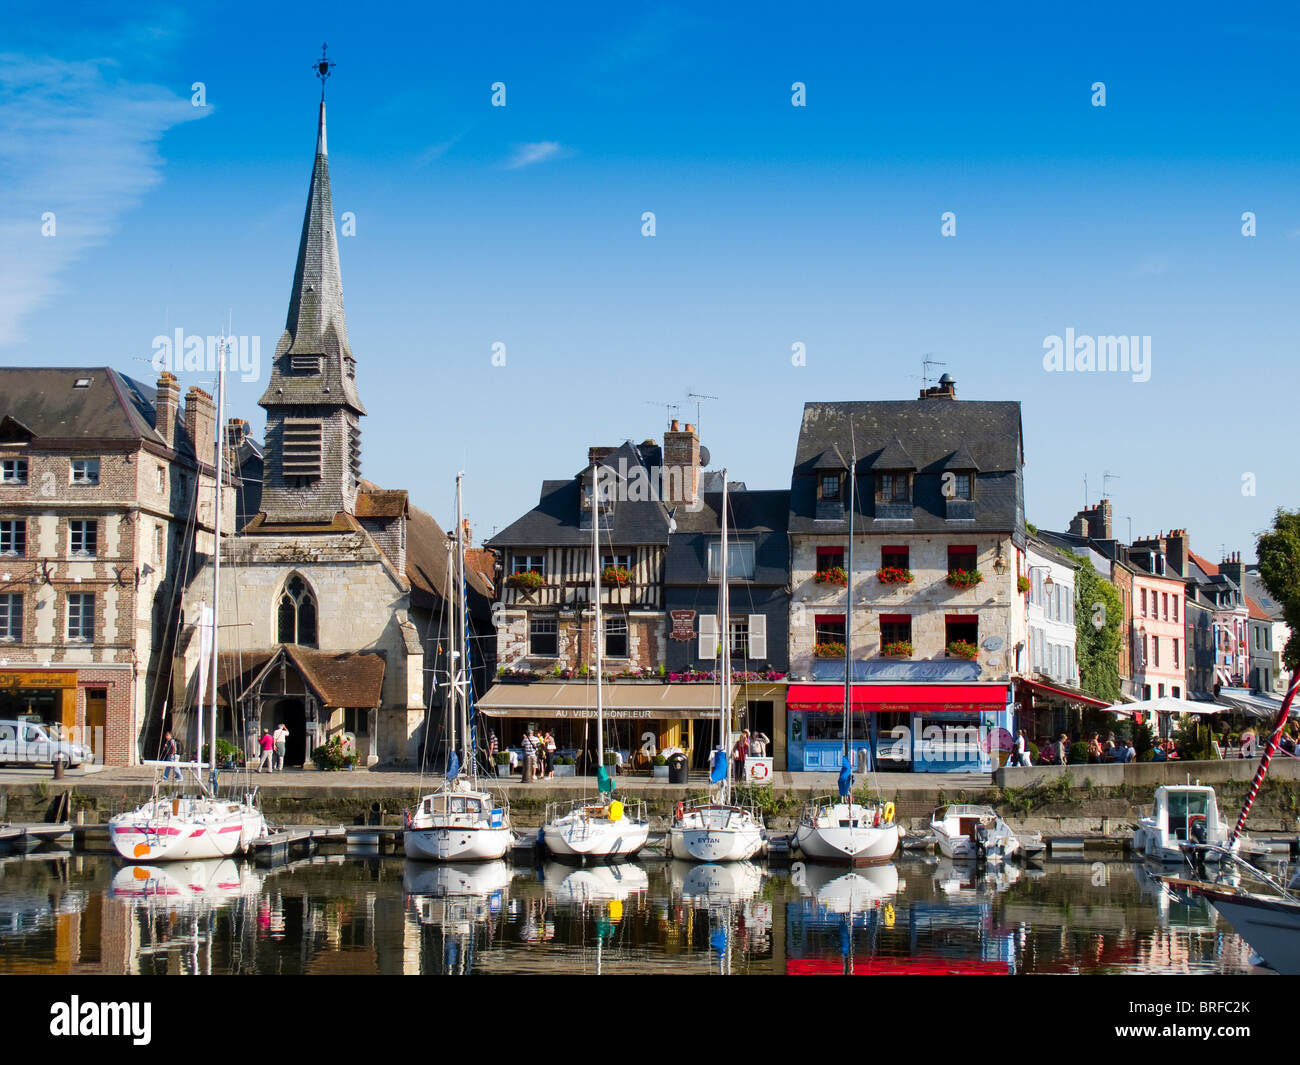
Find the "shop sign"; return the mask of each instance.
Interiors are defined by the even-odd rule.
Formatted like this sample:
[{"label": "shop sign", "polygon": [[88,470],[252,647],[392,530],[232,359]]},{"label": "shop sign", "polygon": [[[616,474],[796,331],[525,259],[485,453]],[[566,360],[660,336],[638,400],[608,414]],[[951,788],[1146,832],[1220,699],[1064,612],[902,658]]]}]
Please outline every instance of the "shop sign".
[{"label": "shop sign", "polygon": [[671,610],[670,614],[672,619],[672,629],[669,635],[671,639],[680,641],[689,642],[695,639],[695,623],[696,611],[692,610]]}]

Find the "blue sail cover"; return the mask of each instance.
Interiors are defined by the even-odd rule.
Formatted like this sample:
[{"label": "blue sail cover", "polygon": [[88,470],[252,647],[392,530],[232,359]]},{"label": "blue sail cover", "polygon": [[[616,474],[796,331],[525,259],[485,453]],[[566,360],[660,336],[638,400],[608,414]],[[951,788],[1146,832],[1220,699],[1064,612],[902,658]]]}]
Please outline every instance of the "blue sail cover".
[{"label": "blue sail cover", "polygon": [[850,798],[853,781],[852,771],[853,767],[851,760],[847,755],[841,755],[841,766],[838,778],[839,797],[845,799]]},{"label": "blue sail cover", "polygon": [[603,765],[598,768],[597,779],[598,791],[602,794],[612,794],[614,790],[615,785],[607,767]]},{"label": "blue sail cover", "polygon": [[715,784],[724,780],[728,774],[728,769],[725,751],[720,748],[713,752],[713,762],[711,771],[710,782]]},{"label": "blue sail cover", "polygon": [[460,762],[457,752],[453,751],[449,754],[448,761],[446,779],[451,782],[458,777],[460,769]]}]

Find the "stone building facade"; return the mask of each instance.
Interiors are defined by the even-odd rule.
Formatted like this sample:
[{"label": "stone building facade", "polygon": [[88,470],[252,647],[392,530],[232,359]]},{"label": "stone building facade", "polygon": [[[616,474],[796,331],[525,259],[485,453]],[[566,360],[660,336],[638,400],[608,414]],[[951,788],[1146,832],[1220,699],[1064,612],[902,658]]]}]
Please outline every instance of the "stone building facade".
[{"label": "stone building facade", "polygon": [[[101,762],[121,766],[158,753],[149,745],[159,726],[166,691],[175,608],[185,563],[193,551],[211,551],[215,444],[212,397],[191,387],[182,409],[176,377],[164,372],[156,390],[103,366],[86,369],[0,369],[0,717],[32,714],[90,744]],[[210,504],[195,510],[194,501],[205,496]],[[233,485],[224,488],[233,503]]]}]

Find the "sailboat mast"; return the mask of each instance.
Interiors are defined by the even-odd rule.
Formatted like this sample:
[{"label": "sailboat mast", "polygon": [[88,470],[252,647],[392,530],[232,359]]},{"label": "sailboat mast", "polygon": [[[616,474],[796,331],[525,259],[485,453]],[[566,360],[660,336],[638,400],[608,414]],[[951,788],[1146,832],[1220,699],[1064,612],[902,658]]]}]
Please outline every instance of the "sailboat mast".
[{"label": "sailboat mast", "polygon": [[720,628],[721,650],[719,662],[721,676],[719,713],[724,762],[727,768],[726,784],[729,798],[731,755],[729,739],[730,711],[730,684],[731,680],[729,626],[729,574],[727,514],[728,508],[727,473],[724,468],[722,472],[723,485],[721,515],[720,572]]},{"label": "sailboat mast", "polygon": [[[224,470],[225,378],[225,366],[228,340],[223,336],[219,348],[215,444],[214,561],[212,656],[211,663],[211,713],[209,753],[213,770],[214,781],[217,762],[217,745],[218,719],[217,702],[218,684],[222,513],[222,486]],[[201,750],[198,761],[202,763]]]},{"label": "sailboat mast", "polygon": [[448,735],[447,750],[448,758],[456,749],[457,734],[456,721],[457,704],[456,699],[456,671],[459,658],[456,645],[459,629],[455,623],[453,614],[454,606],[453,580],[452,575],[454,569],[452,557],[453,543],[449,537],[446,544],[447,556],[447,576],[444,588],[446,595],[447,618],[449,622],[447,661],[447,697],[450,702],[448,709]]},{"label": "sailboat mast", "polygon": [[458,676],[459,686],[459,708],[461,715],[461,741],[463,750],[462,765],[473,753],[469,751],[468,694],[469,668],[468,655],[468,637],[466,617],[465,556],[462,491],[463,471],[457,474],[457,587],[458,591],[457,610],[457,629],[460,653]]},{"label": "sailboat mast", "polygon": [[[856,503],[855,487],[856,451],[854,447],[849,472],[849,530],[847,554],[846,609],[845,621],[844,698],[843,753],[852,766],[852,726],[853,722],[851,688],[853,620],[854,526]],[[852,789],[850,785],[848,798],[850,817],[852,817]]]},{"label": "sailboat mast", "polygon": [[592,636],[596,677],[597,731],[597,774],[604,765],[603,738],[602,641],[600,560],[599,547],[599,515],[600,511],[597,472],[597,464],[593,462],[591,471],[592,483],[591,501],[592,515],[593,621]]}]

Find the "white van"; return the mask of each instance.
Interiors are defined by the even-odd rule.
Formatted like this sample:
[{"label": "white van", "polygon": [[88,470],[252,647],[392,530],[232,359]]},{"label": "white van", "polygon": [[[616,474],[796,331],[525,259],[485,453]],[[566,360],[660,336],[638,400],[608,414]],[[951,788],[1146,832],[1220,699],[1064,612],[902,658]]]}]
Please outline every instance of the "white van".
[{"label": "white van", "polygon": [[13,763],[26,765],[59,763],[72,767],[94,762],[94,754],[88,746],[58,738],[48,726],[30,721],[0,720],[0,766]]}]

